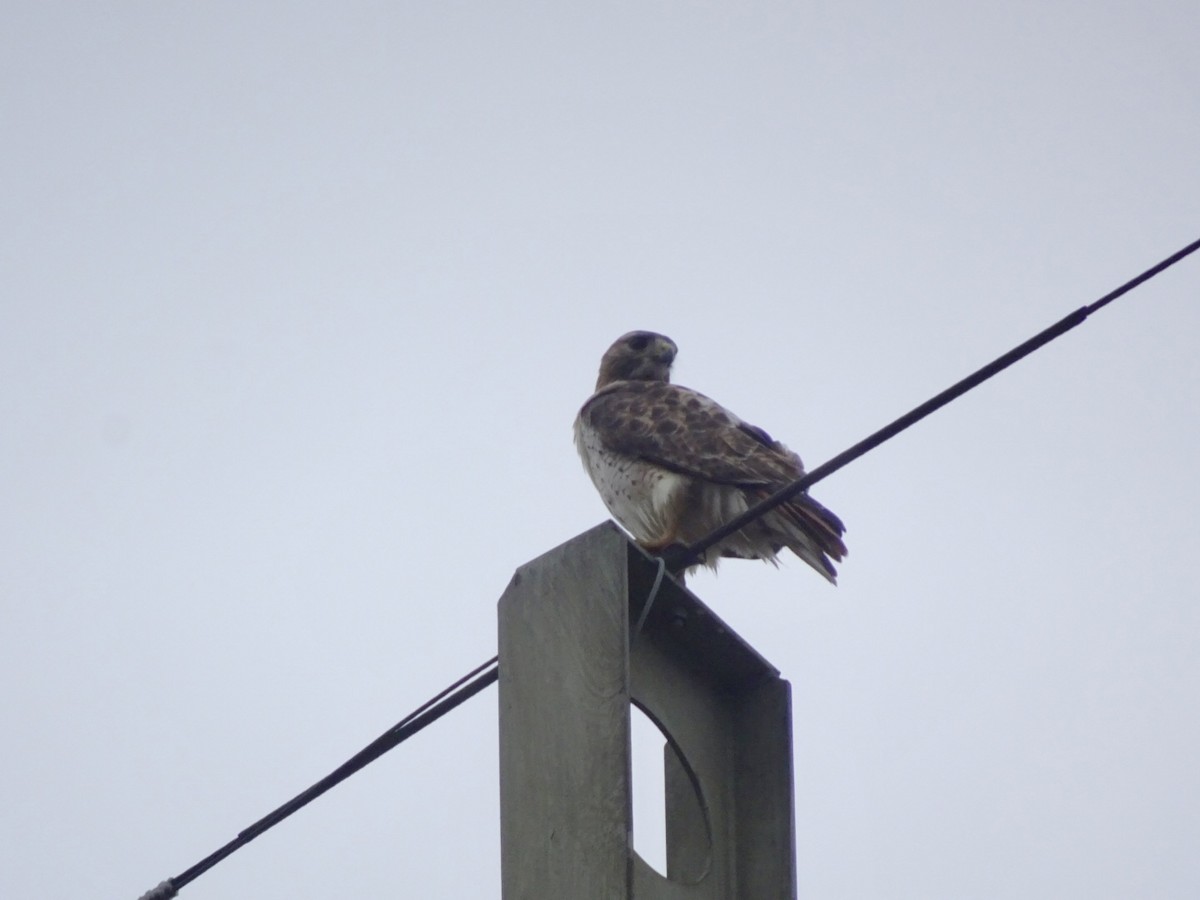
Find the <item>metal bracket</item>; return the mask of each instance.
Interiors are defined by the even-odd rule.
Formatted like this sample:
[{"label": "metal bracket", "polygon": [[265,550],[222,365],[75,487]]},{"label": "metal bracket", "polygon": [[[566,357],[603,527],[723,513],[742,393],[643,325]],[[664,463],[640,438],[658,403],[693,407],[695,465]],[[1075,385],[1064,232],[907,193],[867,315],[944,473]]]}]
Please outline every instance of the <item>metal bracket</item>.
[{"label": "metal bracket", "polygon": [[[658,563],[607,522],[519,568],[499,602],[501,823],[504,900],[731,900],[789,900],[796,895],[791,746],[790,687],[775,669],[677,581],[665,578],[640,634],[631,642],[632,628],[654,583]],[[667,801],[667,878],[657,873],[632,850],[630,704],[638,705],[669,738],[664,754]]]}]

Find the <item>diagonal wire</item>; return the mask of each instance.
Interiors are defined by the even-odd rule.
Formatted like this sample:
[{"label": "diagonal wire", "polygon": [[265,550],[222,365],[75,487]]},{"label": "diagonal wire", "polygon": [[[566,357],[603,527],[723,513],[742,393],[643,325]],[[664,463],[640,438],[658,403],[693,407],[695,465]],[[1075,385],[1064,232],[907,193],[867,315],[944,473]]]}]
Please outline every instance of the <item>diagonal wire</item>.
[{"label": "diagonal wire", "polygon": [[1186,257],[1200,248],[1200,240],[1196,240],[1092,303],[1075,311],[955,384],[793,482],[777,491],[695,543],[679,549],[671,554],[670,567],[678,569],[699,561],[707,550],[762,516],[959,397],[1006,368],[1084,322],[1090,315]]},{"label": "diagonal wire", "polygon": [[169,879],[143,896],[142,900],[169,900],[181,888],[260,835],[355,773],[498,680],[498,657],[494,657],[465,675],[406,716],[332,772],[269,814],[240,832],[234,839],[179,875]]}]

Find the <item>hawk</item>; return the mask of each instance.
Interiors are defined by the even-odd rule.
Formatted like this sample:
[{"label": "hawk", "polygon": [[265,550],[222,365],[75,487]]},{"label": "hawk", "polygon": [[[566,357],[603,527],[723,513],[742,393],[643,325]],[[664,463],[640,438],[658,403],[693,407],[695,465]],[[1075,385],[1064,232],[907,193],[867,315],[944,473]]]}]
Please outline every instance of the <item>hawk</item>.
[{"label": "hawk", "polygon": [[[668,337],[650,331],[633,331],[619,338],[603,355],[594,394],[582,405],[574,424],[575,442],[585,468],[613,517],[649,552],[662,553],[674,545],[694,543],[772,493],[801,477],[805,471],[798,455],[703,394],[668,380],[678,346]],[[759,559],[774,563],[785,546],[832,583],[836,583],[835,562],[848,553],[842,539],[845,527],[838,517],[803,492],[707,550],[698,563],[715,569],[720,557]]]}]

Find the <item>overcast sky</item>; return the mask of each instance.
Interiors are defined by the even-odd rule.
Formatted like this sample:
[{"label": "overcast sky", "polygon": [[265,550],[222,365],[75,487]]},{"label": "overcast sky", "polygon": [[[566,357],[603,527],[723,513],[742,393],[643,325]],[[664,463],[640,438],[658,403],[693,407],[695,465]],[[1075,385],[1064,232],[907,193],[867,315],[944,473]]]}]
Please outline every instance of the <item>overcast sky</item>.
[{"label": "overcast sky", "polygon": [[[334,767],[428,696],[495,652],[495,604],[515,568],[606,518],[571,444],[570,425],[609,342],[634,327],[661,330],[680,345],[676,376],[777,435],[814,466],[1025,338],[1200,236],[1200,7],[1193,2],[825,3],[7,3],[0,39],[0,678],[0,897],[132,898],[189,866]],[[847,524],[851,552],[834,589],[804,566],[731,562],[689,585],[793,683],[801,898],[1179,898],[1200,896],[1200,585],[1195,539],[1200,496],[1200,256],[1164,273],[1049,347],[813,489]],[[491,689],[194,882],[180,896],[202,900],[348,897],[499,898],[496,689]]]}]

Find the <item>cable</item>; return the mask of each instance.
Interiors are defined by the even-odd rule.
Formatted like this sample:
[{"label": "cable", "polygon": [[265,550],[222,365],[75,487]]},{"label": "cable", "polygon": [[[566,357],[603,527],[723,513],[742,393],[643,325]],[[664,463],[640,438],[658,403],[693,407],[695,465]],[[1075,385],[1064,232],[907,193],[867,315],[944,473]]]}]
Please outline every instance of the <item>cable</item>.
[{"label": "cable", "polygon": [[699,561],[705,551],[760,517],[835,472],[1041,347],[1084,322],[1088,316],[1186,257],[1200,248],[1199,239],[1090,304],[1075,311],[962,380],[763,500],[697,542],[671,552],[668,564],[675,571]]},{"label": "cable", "polygon": [[143,896],[142,900],[169,900],[184,886],[248,843],[304,806],[480,692],[498,679],[498,657],[494,657],[468,673],[410,713],[332,772],[292,799],[239,833],[234,839],[179,875],[165,881]]},{"label": "cable", "polygon": [[653,603],[661,586],[667,567],[665,558],[659,557],[657,569],[654,581],[636,623],[631,641],[636,640],[642,629],[649,615]]}]

